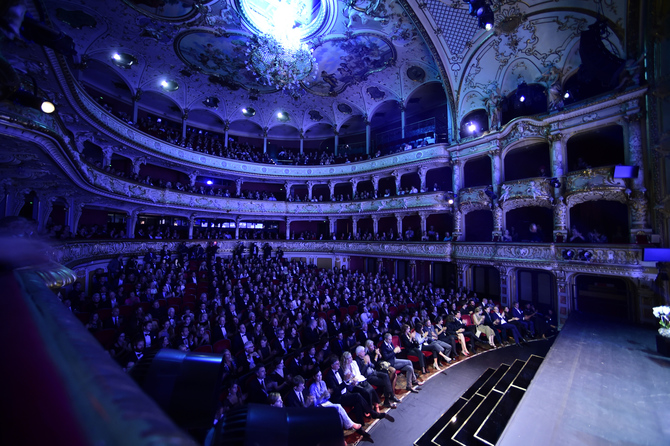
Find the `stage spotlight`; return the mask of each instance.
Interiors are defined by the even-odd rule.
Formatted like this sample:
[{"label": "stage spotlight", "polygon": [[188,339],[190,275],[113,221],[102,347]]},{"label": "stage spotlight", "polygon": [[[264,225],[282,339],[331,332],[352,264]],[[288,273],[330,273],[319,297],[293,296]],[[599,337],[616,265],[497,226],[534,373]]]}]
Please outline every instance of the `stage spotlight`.
[{"label": "stage spotlight", "polygon": [[212,185],[213,183],[213,181],[211,180],[207,180],[206,183],[208,185]]},{"label": "stage spotlight", "polygon": [[53,103],[40,97],[36,94],[30,93],[24,90],[19,90],[10,97],[13,101],[19,105],[36,109],[48,114],[55,112],[55,107]]},{"label": "stage spotlight", "polygon": [[477,129],[477,127],[474,122],[470,122],[466,124],[466,129],[471,133],[475,133]]},{"label": "stage spotlight", "polygon": [[562,256],[564,260],[572,260],[575,256],[575,251],[571,249],[567,249],[562,251]]},{"label": "stage spotlight", "polygon": [[53,103],[49,101],[44,100],[41,104],[40,109],[45,113],[50,114],[54,112],[55,111],[55,107]]},{"label": "stage spotlight", "polygon": [[454,202],[453,198],[449,198],[451,199],[448,199],[447,203],[450,205],[453,205],[454,203]]},{"label": "stage spotlight", "polygon": [[519,101],[523,103],[524,101],[525,103],[525,97],[526,96],[522,95],[519,97]]},{"label": "stage spotlight", "polygon": [[571,96],[569,91],[566,91],[563,97],[565,98],[563,99],[569,99],[570,97]]}]

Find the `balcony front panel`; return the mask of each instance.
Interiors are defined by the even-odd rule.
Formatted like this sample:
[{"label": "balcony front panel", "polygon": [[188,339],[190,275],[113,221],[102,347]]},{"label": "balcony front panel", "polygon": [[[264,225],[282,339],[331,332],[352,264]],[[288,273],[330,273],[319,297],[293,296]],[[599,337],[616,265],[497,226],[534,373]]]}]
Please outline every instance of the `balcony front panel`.
[{"label": "balcony front panel", "polygon": [[586,200],[609,199],[615,199],[619,201],[625,202],[624,194],[627,188],[625,180],[620,178],[613,178],[613,166],[600,167],[587,169],[570,173],[566,178],[566,203],[570,206]]},{"label": "balcony front panel", "polygon": [[[275,250],[282,249],[289,258],[292,253],[310,253],[332,255],[366,256],[370,257],[408,259],[493,265],[509,267],[533,268],[570,273],[613,275],[654,280],[658,272],[653,263],[642,262],[643,248],[636,245],[545,244],[533,243],[451,243],[336,241],[238,240],[218,240],[219,255],[228,256],[240,242],[245,246],[245,255],[252,242],[262,246],[267,243]],[[125,240],[80,241],[59,242],[51,247],[48,254],[51,259],[70,267],[117,255],[143,255],[150,248],[159,251],[164,245],[171,251],[176,251],[179,243],[199,244],[205,247],[213,240]],[[566,260],[565,253],[568,249],[578,254],[584,252],[590,253],[588,260],[579,260],[578,256]]]},{"label": "balcony front panel", "polygon": [[86,176],[91,184],[106,191],[131,199],[145,201],[150,204],[221,213],[242,214],[256,214],[275,217],[294,217],[314,215],[346,216],[359,215],[369,215],[373,213],[389,213],[425,210],[446,211],[449,207],[443,192],[432,192],[408,195],[365,201],[331,202],[292,202],[227,198],[215,196],[191,194],[169,189],[161,189],[144,185],[109,175],[85,164],[81,164]]}]

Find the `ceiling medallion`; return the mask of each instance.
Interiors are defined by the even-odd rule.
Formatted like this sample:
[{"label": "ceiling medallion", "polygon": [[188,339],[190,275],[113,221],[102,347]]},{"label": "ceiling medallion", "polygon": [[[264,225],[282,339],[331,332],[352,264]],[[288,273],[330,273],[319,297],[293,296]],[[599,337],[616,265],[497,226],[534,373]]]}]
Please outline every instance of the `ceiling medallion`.
[{"label": "ceiling medallion", "polygon": [[337,106],[337,108],[341,113],[346,114],[351,114],[353,111],[352,107],[347,104],[343,103],[339,103]]},{"label": "ceiling medallion", "polygon": [[423,82],[424,79],[426,74],[424,70],[420,67],[416,66],[412,66],[407,69],[407,75],[410,80],[418,82]]}]

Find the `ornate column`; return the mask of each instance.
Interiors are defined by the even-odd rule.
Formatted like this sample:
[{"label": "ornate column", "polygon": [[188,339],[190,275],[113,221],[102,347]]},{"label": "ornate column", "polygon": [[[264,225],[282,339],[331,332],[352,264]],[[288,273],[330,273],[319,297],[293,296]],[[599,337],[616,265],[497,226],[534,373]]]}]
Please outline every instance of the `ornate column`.
[{"label": "ornate column", "polygon": [[463,236],[462,227],[463,217],[462,213],[459,208],[455,208],[453,215],[454,222],[453,227],[453,241],[463,241]]},{"label": "ornate column", "polygon": [[42,233],[45,230],[47,221],[51,213],[53,208],[53,203],[56,197],[39,197],[37,204],[38,208],[37,213],[38,229],[37,227],[38,233]]},{"label": "ornate column", "polygon": [[[550,144],[551,175],[561,183],[561,188],[553,188],[553,197],[555,201],[560,197],[565,189],[565,177],[567,170],[567,151],[565,142],[566,142],[569,136],[561,133],[556,133],[549,135],[548,140]],[[557,234],[555,233],[555,240]],[[563,235],[566,237],[567,233]]]},{"label": "ornate column", "polygon": [[558,311],[557,316],[559,325],[565,324],[570,310],[572,300],[570,295],[572,287],[568,284],[568,277],[564,271],[554,270],[554,274],[556,279],[558,306]]},{"label": "ornate column", "polygon": [[263,153],[267,153],[267,139],[269,127],[264,127],[263,130]]},{"label": "ornate column", "polygon": [[494,193],[498,196],[500,196],[500,186],[502,182],[502,159],[501,150],[498,146],[497,148],[493,149],[488,152],[488,156],[491,158],[492,185]]},{"label": "ornate column", "polygon": [[378,233],[379,229],[379,222],[380,216],[375,214],[374,214],[371,216],[373,221],[373,233],[376,234]]},{"label": "ornate column", "polygon": [[308,190],[308,199],[312,201],[314,181],[310,181],[312,180],[306,182],[306,183]]},{"label": "ornate column", "polygon": [[423,236],[424,232],[425,234],[427,230],[427,218],[429,214],[428,212],[419,212],[420,220],[420,229],[421,233],[420,236]]},{"label": "ornate column", "polygon": [[499,202],[492,208],[493,216],[493,222],[494,224],[492,236],[492,240],[495,242],[499,241],[502,239],[504,215],[503,210]]},{"label": "ornate column", "polygon": [[409,267],[410,271],[409,272],[410,278],[413,282],[414,281],[416,280],[417,270],[416,260],[413,260],[413,259],[409,261]]},{"label": "ornate column", "polygon": [[132,98],[132,105],[133,109],[132,114],[132,120],[133,124],[137,124],[138,122],[138,104],[141,98],[142,94],[142,89],[138,88],[135,94]]},{"label": "ornate column", "polygon": [[135,230],[139,213],[139,209],[134,209],[136,210],[129,211],[126,222],[126,229],[127,237],[133,239],[135,238]]},{"label": "ornate column", "polygon": [[290,240],[290,229],[291,219],[288,217],[286,217],[286,229],[285,238],[286,240]]},{"label": "ornate column", "polygon": [[462,165],[459,159],[453,159],[451,165],[452,163],[452,186],[455,199],[458,199],[458,195],[459,191],[462,187]]},{"label": "ornate column", "polygon": [[568,209],[563,197],[559,195],[556,199],[554,205],[554,219],[553,238],[554,242],[559,243],[566,242],[568,239],[568,230],[567,226],[568,216]]},{"label": "ornate column", "polygon": [[291,195],[291,191],[292,183],[288,181],[286,181],[284,185],[285,186],[286,194],[286,198],[288,199]]},{"label": "ornate column", "polygon": [[403,234],[403,215],[398,213],[397,213],[393,215],[395,215],[397,222],[397,233],[399,234]]},{"label": "ornate column", "polygon": [[468,287],[468,280],[469,264],[461,263],[457,263],[456,268],[457,281],[458,287]]},{"label": "ornate column", "polygon": [[639,172],[637,177],[632,179],[633,189],[640,190],[644,188],[644,170],[643,150],[641,132],[641,115],[638,113],[636,114],[624,117],[624,132],[626,148],[625,158],[628,164],[639,167]]},{"label": "ornate column", "polygon": [[189,217],[188,237],[189,241],[193,239],[193,234],[195,219],[195,214],[191,214]]},{"label": "ornate column", "polygon": [[187,109],[185,109],[183,114],[182,117],[182,138],[185,139],[186,137],[187,123],[189,110]]},{"label": "ornate column", "polygon": [[379,181],[380,179],[379,175],[373,175],[371,178],[372,183],[375,197],[379,197],[380,196],[378,188]]},{"label": "ornate column", "polygon": [[102,148],[103,154],[102,166],[104,168],[111,165],[111,161],[112,157],[114,151],[112,146],[106,146]]},{"label": "ornate column", "polygon": [[132,160],[132,173],[138,175],[139,175],[140,169],[142,165],[146,164],[146,158],[142,157],[140,157]]},{"label": "ornate column", "polygon": [[357,186],[359,182],[359,179],[357,178],[351,178],[349,181],[352,186],[352,200],[357,194]]},{"label": "ornate column", "polygon": [[357,233],[357,225],[360,218],[361,217],[356,216],[352,216],[352,234],[354,237]]},{"label": "ornate column", "polygon": [[241,218],[241,216],[236,216],[235,219],[235,239],[238,240],[239,240],[239,229]]},{"label": "ornate column", "polygon": [[512,282],[509,279],[511,269],[504,266],[499,265],[495,267],[498,269],[500,278],[500,302],[502,306],[511,306],[510,290],[508,284]]},{"label": "ornate column", "polygon": [[336,229],[337,219],[338,218],[330,216],[332,217],[328,217],[329,226],[329,230],[330,234],[329,235],[332,240],[332,235],[336,235]]},{"label": "ornate column", "polygon": [[7,187],[6,191],[5,206],[5,216],[18,216],[21,210],[25,204],[25,195],[30,191],[26,189],[17,190],[19,189]]},{"label": "ornate column", "polygon": [[405,105],[402,103],[400,104],[401,120],[401,138],[404,139],[405,137],[406,117],[406,109]]},{"label": "ornate column", "polygon": [[395,179],[395,183],[396,191],[395,190],[396,195],[398,195],[400,191],[401,179],[402,175],[398,170],[394,170],[392,173],[392,174]]},{"label": "ornate column", "polygon": [[371,129],[370,122],[366,115],[365,119],[366,133],[366,154],[370,154],[371,144]]},{"label": "ornate column", "polygon": [[195,171],[188,174],[189,179],[189,183],[191,187],[195,186],[196,180],[199,173],[198,171]]},{"label": "ornate column", "polygon": [[237,197],[240,197],[242,192],[241,189],[243,182],[244,181],[240,178],[238,178],[235,180],[236,186],[236,193]]},{"label": "ornate column", "polygon": [[338,154],[339,137],[339,133],[336,128],[335,125],[333,129],[334,135],[334,155],[337,156]]},{"label": "ornate column", "polygon": [[642,188],[641,190],[634,190],[629,198],[629,208],[631,212],[631,243],[648,243],[651,230],[647,224],[648,202],[646,196],[646,189]]},{"label": "ornate column", "polygon": [[424,192],[427,190],[426,185],[426,175],[428,170],[428,166],[421,166],[417,171],[420,178],[420,192]]},{"label": "ornate column", "polygon": [[224,148],[228,148],[229,130],[230,126],[230,122],[229,120],[225,120],[223,123],[224,127]]},{"label": "ornate column", "polygon": [[[70,197],[67,202],[67,211],[66,220],[72,234],[76,234],[78,230],[78,224],[83,210],[84,204],[76,201]],[[127,235],[130,239],[133,236],[126,230]]]},{"label": "ornate column", "polygon": [[304,133],[302,129],[301,128],[299,132],[300,144],[300,152],[298,152],[302,155],[304,152]]}]

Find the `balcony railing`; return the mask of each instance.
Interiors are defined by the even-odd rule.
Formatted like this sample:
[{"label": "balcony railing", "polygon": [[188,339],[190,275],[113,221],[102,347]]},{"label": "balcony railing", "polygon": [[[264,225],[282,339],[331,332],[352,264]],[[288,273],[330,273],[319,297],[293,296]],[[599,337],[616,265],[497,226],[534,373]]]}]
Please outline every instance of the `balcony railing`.
[{"label": "balcony railing", "polygon": [[[230,255],[239,242],[245,244],[245,254],[252,243],[262,246],[268,243],[274,250],[282,249],[289,258],[292,253],[309,253],[331,255],[347,255],[389,258],[481,264],[503,264],[510,267],[530,268],[622,276],[652,279],[656,278],[657,270],[654,264],[642,261],[643,246],[635,245],[553,244],[539,243],[478,243],[418,242],[335,241],[237,240],[221,240],[217,242],[220,256]],[[80,241],[60,242],[53,245],[49,254],[53,260],[72,267],[92,261],[117,255],[144,254],[150,247],[157,251],[166,245],[169,250],[176,251],[180,243],[207,245],[212,240],[137,240],[125,239],[105,241]]]}]

